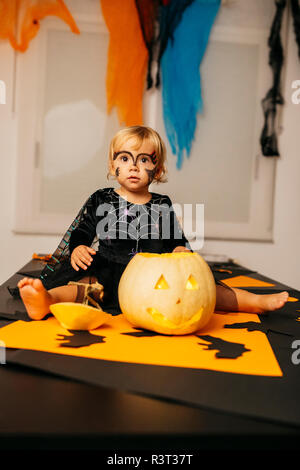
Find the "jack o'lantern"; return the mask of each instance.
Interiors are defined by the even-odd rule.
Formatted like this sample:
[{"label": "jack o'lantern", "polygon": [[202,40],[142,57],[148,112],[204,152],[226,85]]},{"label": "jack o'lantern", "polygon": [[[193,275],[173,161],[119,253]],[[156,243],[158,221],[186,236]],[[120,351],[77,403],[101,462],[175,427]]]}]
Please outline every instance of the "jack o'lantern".
[{"label": "jack o'lantern", "polygon": [[155,331],[163,334],[180,335],[193,333],[207,324],[214,311],[216,299],[216,285],[211,271],[205,260],[197,253],[185,252],[159,254],[149,253],[137,253],[127,265],[121,277],[118,289],[119,302],[123,315],[133,326]]}]

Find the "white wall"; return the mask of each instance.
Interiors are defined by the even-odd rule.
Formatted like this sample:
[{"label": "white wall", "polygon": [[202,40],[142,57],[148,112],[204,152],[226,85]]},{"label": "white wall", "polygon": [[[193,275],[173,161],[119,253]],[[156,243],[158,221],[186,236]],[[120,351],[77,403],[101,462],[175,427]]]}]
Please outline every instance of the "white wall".
[{"label": "white wall", "polygon": [[12,232],[14,208],[16,188],[16,152],[17,116],[12,112],[13,104],[13,88],[14,52],[9,43],[5,41],[0,41],[0,79],[4,81],[6,85],[6,104],[0,104],[0,176],[1,180],[0,191],[0,208],[1,212],[0,227],[0,283],[2,283],[30,260],[34,252],[42,252],[47,253],[53,251],[58,243],[59,237],[40,236],[30,235],[17,235]]},{"label": "white wall", "polygon": [[[274,243],[205,241],[203,251],[211,253],[224,254],[234,258],[240,263],[263,274],[296,288],[300,290],[300,278],[299,274],[300,258],[299,240],[300,232],[300,187],[299,183],[300,167],[300,158],[297,145],[297,133],[299,136],[300,118],[300,105],[292,104],[291,99],[292,90],[291,85],[292,81],[300,78],[300,62],[298,58],[293,29],[289,27],[288,55],[285,51],[285,58],[287,66],[286,75],[286,85],[283,91],[286,102],[283,112],[283,126],[284,130],[279,141],[281,157],[278,161],[275,194],[274,223]],[[16,145],[17,117],[12,112],[14,52],[8,42],[0,41],[0,80],[5,80],[7,91],[7,100],[5,105],[0,104],[0,173],[1,177],[0,198],[1,215],[0,254],[0,284],[30,260],[33,253],[51,253],[56,247],[61,237],[54,236],[26,235],[12,233],[14,202],[16,187]]]},{"label": "white wall", "polygon": [[292,90],[291,85],[293,81],[300,78],[300,63],[297,53],[297,47],[291,23],[289,28],[288,49],[285,53],[286,68],[285,85],[283,93],[286,102],[283,108],[283,131],[279,138],[279,147],[281,156],[277,164],[274,209],[274,228],[273,237],[274,243],[260,243],[205,241],[203,252],[224,254],[234,258],[241,264],[258,271],[262,274],[300,290],[300,184],[299,180],[300,168],[299,138],[300,132],[300,105],[293,104],[291,100]]}]

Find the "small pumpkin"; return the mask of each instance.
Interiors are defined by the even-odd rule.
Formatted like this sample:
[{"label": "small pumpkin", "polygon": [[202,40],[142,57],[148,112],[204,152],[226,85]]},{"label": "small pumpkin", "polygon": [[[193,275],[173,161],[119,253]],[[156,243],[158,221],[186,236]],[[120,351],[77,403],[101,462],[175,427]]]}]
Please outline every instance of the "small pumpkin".
[{"label": "small pumpkin", "polygon": [[82,304],[83,303],[65,302],[61,302],[50,305],[50,310],[63,328],[70,330],[91,330],[97,328],[103,324],[107,318],[108,314],[101,309]]},{"label": "small pumpkin", "polygon": [[118,292],[120,308],[125,317],[133,326],[155,331],[164,334],[177,335],[190,334],[204,327],[210,319],[214,311],[216,300],[216,285],[211,270],[203,258],[197,252],[159,253],[138,253],[130,260],[123,273],[119,283]]},{"label": "small pumpkin", "polygon": [[69,330],[91,330],[97,328],[103,324],[108,314],[103,311],[98,301],[92,296],[96,294],[96,298],[100,301],[103,299],[104,291],[103,285],[97,282],[89,284],[76,281],[71,281],[67,284],[82,286],[84,289],[84,293],[82,303],[68,302],[61,302],[50,305],[50,310],[63,327]]}]

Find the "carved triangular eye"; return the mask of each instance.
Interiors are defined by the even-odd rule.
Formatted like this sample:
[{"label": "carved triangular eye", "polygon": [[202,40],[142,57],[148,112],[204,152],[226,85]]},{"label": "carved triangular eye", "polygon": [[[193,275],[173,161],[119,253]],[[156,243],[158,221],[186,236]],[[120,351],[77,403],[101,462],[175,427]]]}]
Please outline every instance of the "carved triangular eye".
[{"label": "carved triangular eye", "polygon": [[186,284],[185,288],[190,290],[194,290],[199,289],[199,286],[194,276],[190,275],[186,283]]},{"label": "carved triangular eye", "polygon": [[157,282],[155,286],[155,289],[169,289],[169,286],[163,275],[161,275]]}]

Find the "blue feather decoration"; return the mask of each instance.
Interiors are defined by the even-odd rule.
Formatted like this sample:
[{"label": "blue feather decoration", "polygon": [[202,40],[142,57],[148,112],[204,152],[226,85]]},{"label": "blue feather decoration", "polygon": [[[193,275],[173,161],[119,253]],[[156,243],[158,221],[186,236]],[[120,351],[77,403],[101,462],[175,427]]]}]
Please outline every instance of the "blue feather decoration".
[{"label": "blue feather decoration", "polygon": [[[197,123],[197,114],[202,112],[203,106],[201,91],[200,67],[207,45],[211,29],[219,9],[221,0],[196,0],[185,9],[180,22],[174,32],[173,39],[169,40],[161,61],[162,83],[163,115],[166,132],[173,154],[177,156],[176,169],[182,168],[184,153],[189,157]],[[172,0],[172,3],[180,2],[180,0]]]}]

